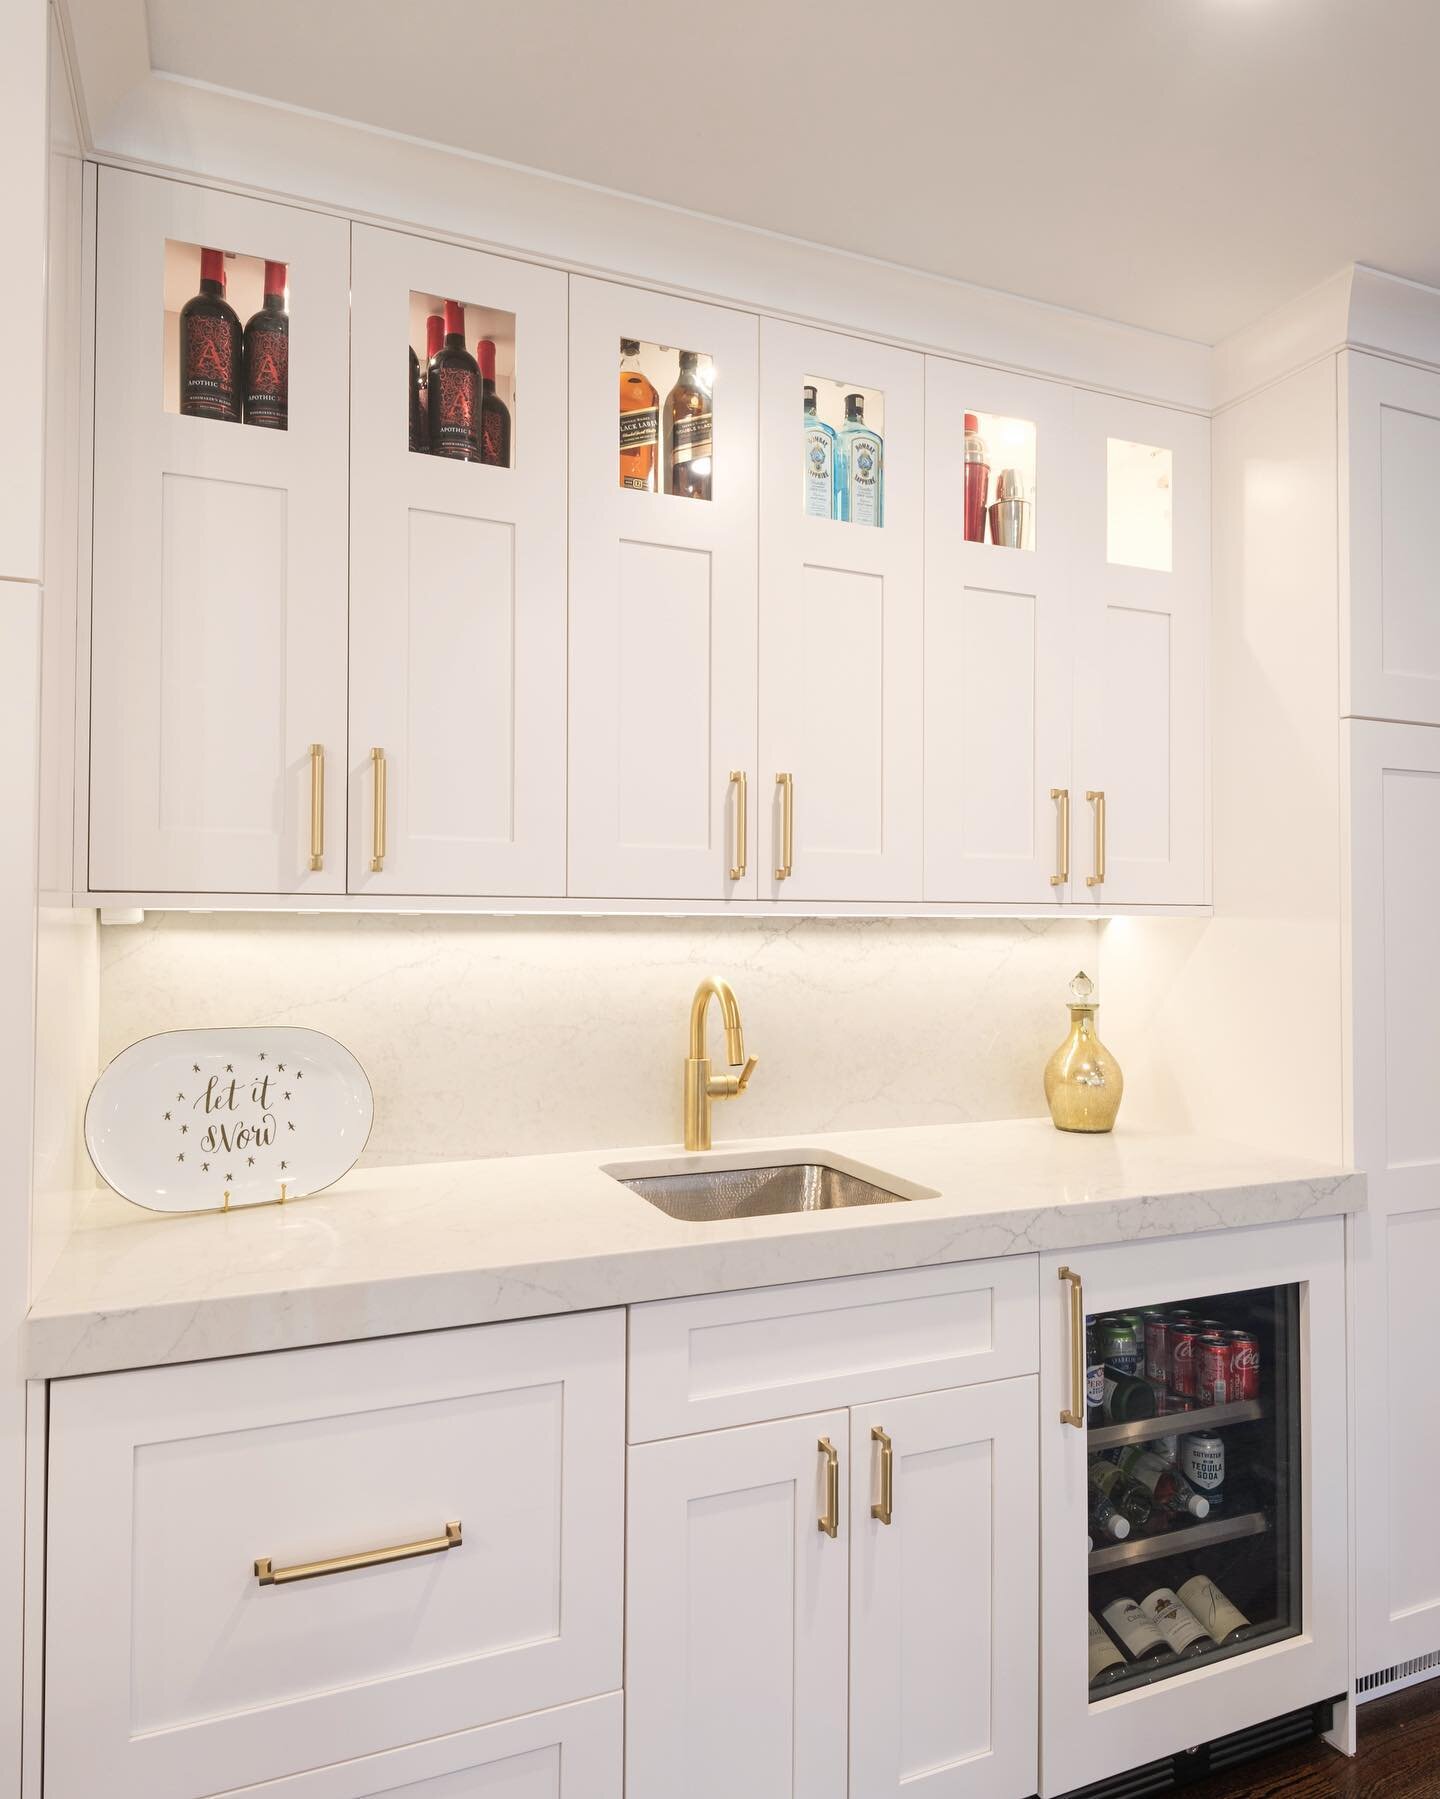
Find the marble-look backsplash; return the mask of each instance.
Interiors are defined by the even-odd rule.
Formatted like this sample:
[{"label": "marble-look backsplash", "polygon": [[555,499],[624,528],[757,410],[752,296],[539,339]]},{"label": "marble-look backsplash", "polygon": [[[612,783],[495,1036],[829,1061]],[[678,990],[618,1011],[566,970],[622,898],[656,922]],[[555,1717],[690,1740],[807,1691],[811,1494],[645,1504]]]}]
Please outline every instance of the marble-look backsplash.
[{"label": "marble-look backsplash", "polygon": [[[100,930],[100,1048],[103,1062],[139,1037],[172,1028],[270,1023],[310,1026],[341,1039],[365,1065],[376,1095],[376,1122],[363,1162],[389,1164],[675,1141],[690,999],[699,976],[712,971],[730,978],[742,1005],[747,1047],[761,1062],[747,1095],[715,1109],[715,1139],[1042,1115],[1041,1069],[1066,1028],[1066,982],[1098,959],[1099,927],[1090,921],[637,919],[412,917],[174,913]],[[724,1047],[714,1018],[711,1043]]]}]

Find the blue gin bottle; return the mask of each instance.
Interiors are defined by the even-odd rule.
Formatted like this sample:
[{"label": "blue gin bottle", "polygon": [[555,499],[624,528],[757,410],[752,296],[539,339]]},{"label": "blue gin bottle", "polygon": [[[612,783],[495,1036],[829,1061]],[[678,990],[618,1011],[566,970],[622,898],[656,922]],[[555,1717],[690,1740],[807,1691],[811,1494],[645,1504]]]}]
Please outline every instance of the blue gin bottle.
[{"label": "blue gin bottle", "polygon": [[804,387],[803,437],[804,441],[804,511],[808,517],[835,518],[838,509],[837,454],[837,435],[833,428],[817,414],[817,388],[807,383]]},{"label": "blue gin bottle", "polygon": [[883,524],[883,439],[864,422],[864,396],[858,392],[845,395],[846,423],[839,436],[840,518],[861,525],[879,526]]}]

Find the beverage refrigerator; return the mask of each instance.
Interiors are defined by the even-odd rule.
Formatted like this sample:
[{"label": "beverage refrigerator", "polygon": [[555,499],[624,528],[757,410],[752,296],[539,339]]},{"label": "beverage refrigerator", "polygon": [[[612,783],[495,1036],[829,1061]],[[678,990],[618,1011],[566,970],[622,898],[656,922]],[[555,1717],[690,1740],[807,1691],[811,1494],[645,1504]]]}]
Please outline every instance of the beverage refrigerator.
[{"label": "beverage refrigerator", "polygon": [[1042,1659],[1041,1795],[1054,1799],[1345,1695],[1349,1687],[1344,1221],[1328,1219],[1073,1251],[1041,1258]]}]

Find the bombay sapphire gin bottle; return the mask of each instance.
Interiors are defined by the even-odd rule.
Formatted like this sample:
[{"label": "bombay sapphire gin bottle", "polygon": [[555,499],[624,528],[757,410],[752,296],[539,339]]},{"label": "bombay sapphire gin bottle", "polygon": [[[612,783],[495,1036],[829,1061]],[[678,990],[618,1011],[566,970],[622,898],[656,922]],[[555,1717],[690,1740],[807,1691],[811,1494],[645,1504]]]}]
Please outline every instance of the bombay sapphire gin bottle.
[{"label": "bombay sapphire gin bottle", "polygon": [[864,525],[879,526],[883,524],[883,440],[864,420],[864,396],[857,392],[845,396],[846,423],[839,437],[840,514],[842,520]]},{"label": "bombay sapphire gin bottle", "polygon": [[817,414],[817,387],[807,384],[804,388],[803,436],[804,450],[804,508],[806,516],[830,518],[837,515],[837,435],[833,428]]}]

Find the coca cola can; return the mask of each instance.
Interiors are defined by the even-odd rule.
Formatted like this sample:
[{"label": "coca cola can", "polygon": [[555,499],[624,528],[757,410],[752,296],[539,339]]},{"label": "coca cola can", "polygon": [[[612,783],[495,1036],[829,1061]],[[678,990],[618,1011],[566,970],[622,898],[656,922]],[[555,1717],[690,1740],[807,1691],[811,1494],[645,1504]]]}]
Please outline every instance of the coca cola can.
[{"label": "coca cola can", "polygon": [[1175,1396],[1189,1398],[1193,1403],[1198,1393],[1198,1369],[1196,1363],[1196,1349],[1202,1334],[1191,1325],[1183,1322],[1176,1324],[1172,1322],[1168,1328],[1170,1367],[1170,1391]]},{"label": "coca cola can", "polygon": [[1254,1334],[1244,1330],[1234,1329],[1225,1333],[1232,1345],[1231,1375],[1232,1385],[1231,1398],[1237,1400],[1258,1400],[1260,1396],[1261,1363],[1259,1342]]},{"label": "coca cola can", "polygon": [[1169,1327],[1167,1317],[1159,1312],[1148,1312],[1145,1317],[1145,1375],[1157,1388],[1168,1386],[1170,1377]]},{"label": "coca cola can", "polygon": [[1224,1334],[1229,1328],[1225,1322],[1217,1319],[1196,1317],[1192,1317],[1190,1321],[1202,1334]]},{"label": "coca cola can", "polygon": [[1232,1366],[1235,1348],[1227,1336],[1217,1333],[1203,1335],[1198,1341],[1195,1352],[1196,1374],[1196,1395],[1202,1408],[1227,1405],[1234,1398]]}]

